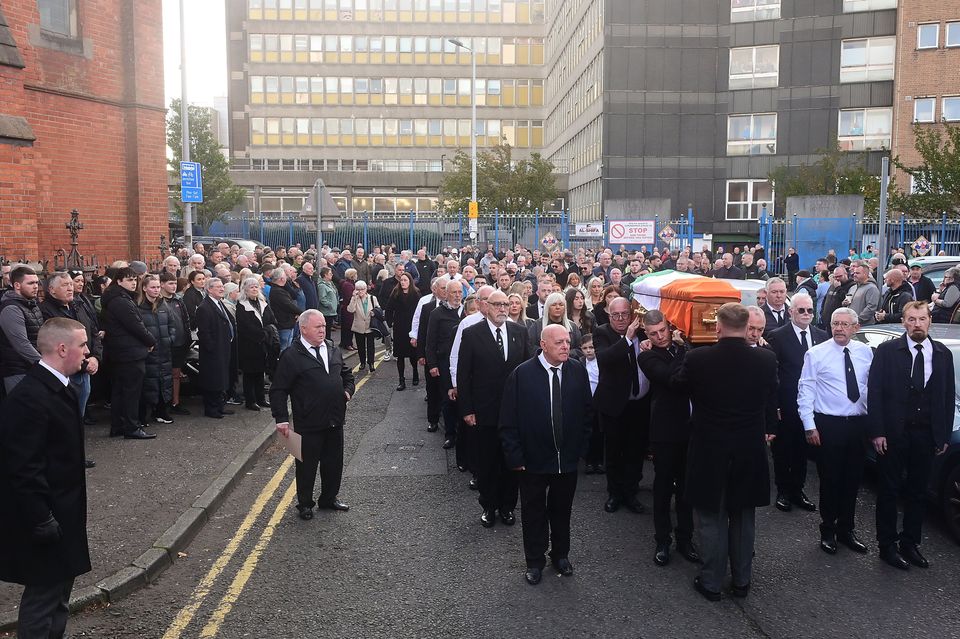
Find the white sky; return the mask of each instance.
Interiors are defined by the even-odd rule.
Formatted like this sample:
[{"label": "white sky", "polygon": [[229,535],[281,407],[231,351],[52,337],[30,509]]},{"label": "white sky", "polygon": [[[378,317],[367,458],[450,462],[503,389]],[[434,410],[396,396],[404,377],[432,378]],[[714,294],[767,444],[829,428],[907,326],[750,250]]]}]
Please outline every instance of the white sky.
[{"label": "white sky", "polygon": [[[227,95],[225,0],[184,0],[186,19],[186,32],[188,97],[189,103],[212,107],[214,97]],[[163,0],[163,33],[164,45],[165,105],[169,105],[170,99],[181,96],[180,56],[179,0]]]}]

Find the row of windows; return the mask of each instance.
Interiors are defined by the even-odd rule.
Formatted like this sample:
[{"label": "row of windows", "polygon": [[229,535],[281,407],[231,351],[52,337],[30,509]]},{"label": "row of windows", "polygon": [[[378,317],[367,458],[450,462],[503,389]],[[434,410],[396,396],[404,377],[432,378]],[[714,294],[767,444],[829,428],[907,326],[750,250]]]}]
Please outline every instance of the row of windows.
[{"label": "row of windows", "polygon": [[[402,36],[276,34],[250,33],[249,38],[249,61],[254,62],[281,63],[346,63],[369,64],[471,64],[471,53],[452,43],[448,37]],[[542,65],[544,61],[544,46],[542,38],[522,37],[511,38],[491,37],[459,38],[466,48],[475,51],[478,65]]]},{"label": "row of windows", "polygon": [[[389,214],[416,212],[435,212],[437,208],[437,197],[386,197],[379,196],[375,197],[353,197],[351,202],[354,213]],[[263,215],[272,215],[301,211],[309,195],[305,194],[280,197],[265,195],[260,196],[259,209]],[[340,213],[346,215],[348,201],[346,197],[342,195],[332,194],[332,198]],[[248,196],[247,201],[248,211],[254,211],[256,205],[254,196]]]},{"label": "row of windows", "polygon": [[555,165],[560,166],[566,165],[570,173],[575,173],[596,162],[600,161],[602,157],[602,149],[601,145],[602,135],[602,117],[596,117],[583,128],[578,131],[558,148],[552,155],[550,159]]},{"label": "row of windows", "polygon": [[[893,36],[876,37],[845,40],[841,41],[840,83],[892,80],[894,76],[894,68],[896,40]],[[776,87],[779,81],[779,45],[767,45],[763,46],[730,48],[728,85],[731,90]]]},{"label": "row of windows", "polygon": [[235,158],[231,160],[231,170],[276,171],[315,171],[382,172],[442,172],[444,168],[444,158],[433,160],[348,159],[278,159],[256,158]]},{"label": "row of windows", "polygon": [[[465,119],[294,118],[252,117],[251,122],[251,146],[403,146],[452,148],[469,146],[471,142],[471,119]],[[543,120],[478,120],[476,131],[477,145],[492,147],[504,142],[516,148],[543,147]]]},{"label": "row of windows", "polygon": [[[837,136],[840,148],[846,151],[878,150],[882,148],[890,148],[892,132],[892,107],[844,109],[839,112]],[[776,154],[777,146],[777,113],[761,113],[759,114],[740,114],[728,116],[727,135],[727,155],[761,155]],[[957,105],[953,107],[955,112],[960,111],[960,98],[957,98]],[[960,113],[955,113],[959,118]]]},{"label": "row of windows", "polygon": [[[465,106],[471,105],[471,78],[363,78],[341,77],[275,76],[250,76],[251,104],[319,105],[324,104]],[[543,80],[517,79],[476,79],[477,106],[542,106],[544,101]]]},{"label": "row of windows", "polygon": [[[914,122],[929,123],[936,121],[936,105],[937,99],[934,97],[923,97],[921,98],[914,98]],[[960,121],[960,97],[956,96],[943,97],[941,103],[941,118],[943,121],[952,122]]]},{"label": "row of windows", "polygon": [[726,181],[726,220],[758,220],[764,208],[769,212],[773,212],[774,192],[772,183],[767,180],[744,180],[738,179]]},{"label": "row of windows", "polygon": [[594,103],[603,96],[603,55],[597,55],[590,63],[584,71],[566,91],[559,94],[562,96],[547,118],[548,136],[552,140],[562,135],[564,131]]},{"label": "row of windows", "polygon": [[[917,25],[917,49],[937,49],[940,45],[940,22],[926,23]],[[944,36],[945,34],[944,46],[948,48],[955,47],[960,47],[960,21],[953,21],[945,23]]]},{"label": "row of windows", "polygon": [[[781,0],[731,0],[730,22],[734,23],[778,19],[781,15]],[[888,9],[893,9],[897,7],[897,0],[843,0],[843,12],[848,13]]]},{"label": "row of windows", "polygon": [[250,20],[276,20],[366,22],[500,23],[511,24],[544,23],[544,0],[248,0],[248,10],[247,15]]},{"label": "row of windows", "polygon": [[586,8],[581,21],[574,21],[574,14],[569,7],[563,18],[554,24],[547,39],[548,58],[551,64],[548,75],[550,95],[561,95],[564,91],[564,87],[569,78],[568,72],[578,68],[582,60],[593,48],[597,40],[603,37],[604,25],[603,0],[591,0],[591,4]]}]

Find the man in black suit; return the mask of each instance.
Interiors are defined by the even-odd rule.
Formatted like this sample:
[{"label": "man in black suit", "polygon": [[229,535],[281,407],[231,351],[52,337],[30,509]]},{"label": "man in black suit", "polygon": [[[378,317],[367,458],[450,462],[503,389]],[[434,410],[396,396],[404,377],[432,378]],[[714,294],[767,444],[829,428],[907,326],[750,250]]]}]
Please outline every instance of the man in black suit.
[{"label": "man in black suit", "polygon": [[199,362],[203,392],[205,417],[220,419],[234,411],[224,408],[225,393],[231,380],[230,367],[235,360],[232,356],[232,352],[236,347],[236,321],[223,305],[224,283],[218,278],[209,278],[206,283],[207,296],[197,308],[196,316],[199,350]]},{"label": "man in black suit", "polygon": [[544,305],[547,297],[553,292],[553,283],[545,278],[538,281],[536,288],[536,293],[528,298],[528,305],[526,311],[527,318],[532,319],[539,319],[542,317]]},{"label": "man in black suit", "polygon": [[[283,437],[289,436],[290,422],[287,403],[291,399],[294,430],[302,436],[302,461],[296,461],[297,509],[302,520],[312,519],[314,505],[322,509],[348,511],[350,507],[338,499],[343,467],[343,433],[346,405],[356,391],[353,372],[344,362],[341,351],[327,338],[325,317],[319,311],[310,309],[302,313],[298,319],[300,338],[281,354],[270,388],[271,406],[277,429]],[[321,479],[321,493],[314,502],[314,489],[318,466]]]},{"label": "man in black suit", "polygon": [[686,346],[672,341],[671,327],[659,310],[651,310],[644,315],[643,325],[652,348],[639,354],[638,365],[651,383],[650,445],[653,456],[655,475],[653,487],[654,499],[653,513],[654,517],[656,550],[653,561],[662,567],[669,563],[671,542],[671,501],[676,500],[677,523],[676,532],[678,552],[690,562],[699,562],[700,558],[692,540],[693,530],[692,508],[684,498],[686,463],[690,434],[690,401],[687,393],[670,385],[672,377],[679,369],[687,352]]},{"label": "man in black suit", "polygon": [[69,377],[79,372],[89,353],[84,325],[68,318],[52,318],[39,329],[36,343],[42,359],[31,367],[2,404],[3,418],[0,423],[0,522],[0,580],[24,585],[18,616],[17,637],[62,637],[67,623],[69,598],[75,577],[91,570],[86,527],[87,499],[85,482],[83,425],[77,397],[70,386]]},{"label": "man in black suit", "polygon": [[467,428],[476,428],[477,475],[480,504],[483,510],[480,519],[482,525],[489,528],[495,524],[497,512],[505,525],[513,525],[515,521],[514,511],[519,496],[516,475],[505,463],[497,429],[505,380],[514,369],[530,357],[527,334],[519,325],[507,320],[509,303],[504,292],[494,291],[487,300],[485,321],[465,329],[462,335],[457,366],[457,401],[460,414]]},{"label": "man in black suit", "polygon": [[[955,379],[952,352],[942,344],[929,338],[930,312],[925,302],[909,302],[903,309],[903,324],[907,331],[903,337],[882,343],[876,350],[868,379],[869,434],[877,454],[878,480],[876,511],[877,536],[881,558],[889,564],[905,570],[911,564],[923,568],[930,566],[919,550],[926,492],[934,456],[944,453],[949,443],[954,422]],[[897,497],[905,500],[902,533],[897,528]]]},{"label": "man in black suit", "polygon": [[446,292],[447,284],[450,281],[448,277],[436,277],[431,285],[432,299],[421,306],[415,347],[419,365],[424,367],[426,396],[427,402],[428,432],[438,432],[441,413],[442,392],[440,386],[440,378],[432,376],[428,372],[426,361],[426,348],[430,314],[437,308],[438,303],[443,303],[447,298]]},{"label": "man in black suit", "polygon": [[[688,353],[672,382],[688,392],[692,403],[692,430],[686,478],[686,498],[698,514],[703,566],[694,583],[695,590],[709,600],[718,602],[728,562],[732,573],[732,595],[743,598],[749,593],[754,549],[755,508],[770,503],[769,473],[765,441],[771,440],[776,427],[777,363],[775,354],[763,348],[750,348],[745,339],[749,312],[742,304],[727,303],[717,311],[718,344],[695,349]],[[730,362],[738,362],[741,373],[737,375],[716,375],[729,367]]]},{"label": "man in black suit", "polygon": [[767,339],[769,347],[777,356],[779,381],[778,402],[779,421],[776,438],[771,444],[777,492],[775,504],[780,511],[789,512],[794,505],[808,511],[815,511],[816,507],[803,491],[807,472],[807,445],[804,429],[798,413],[797,397],[798,385],[803,366],[805,353],[812,347],[830,339],[826,332],[812,325],[814,314],[814,299],[804,290],[798,290],[792,299],[792,304],[789,310],[790,323],[769,333]]},{"label": "man in black suit", "polygon": [[[456,400],[448,393],[453,387],[450,369],[450,357],[457,329],[462,318],[461,300],[463,296],[463,288],[459,280],[449,280],[447,284],[445,301],[440,302],[430,314],[426,341],[425,358],[428,375],[438,380],[441,393],[441,412],[444,418],[445,436],[444,449],[450,449],[456,446],[459,415],[456,406]],[[466,454],[457,449],[457,466],[465,469]]]},{"label": "man in black suit", "polygon": [[764,313],[767,321],[763,336],[765,340],[770,332],[775,329],[785,326],[789,322],[788,313],[788,307],[786,306],[787,294],[787,286],[783,279],[776,277],[772,277],[767,282],[765,286],[767,297],[766,304],[763,305]]},{"label": "man in black suit", "polygon": [[579,458],[585,453],[592,424],[590,385],[586,370],[579,362],[569,359],[570,343],[569,331],[561,325],[549,325],[541,335],[541,353],[518,366],[506,379],[499,421],[499,431],[507,466],[518,473],[522,511],[522,533],[526,565],[525,580],[533,586],[541,581],[549,541],[552,564],[562,576],[573,575],[573,568],[569,560],[571,510],[576,488]]},{"label": "man in black suit", "polygon": [[639,317],[633,320],[629,301],[621,297],[613,300],[608,307],[610,322],[595,329],[593,333],[599,371],[599,381],[593,398],[604,440],[606,460],[608,499],[604,507],[607,512],[616,512],[622,504],[635,513],[642,513],[645,509],[637,497],[644,459],[646,455],[650,414],[649,381],[636,364],[639,342],[644,339]]}]

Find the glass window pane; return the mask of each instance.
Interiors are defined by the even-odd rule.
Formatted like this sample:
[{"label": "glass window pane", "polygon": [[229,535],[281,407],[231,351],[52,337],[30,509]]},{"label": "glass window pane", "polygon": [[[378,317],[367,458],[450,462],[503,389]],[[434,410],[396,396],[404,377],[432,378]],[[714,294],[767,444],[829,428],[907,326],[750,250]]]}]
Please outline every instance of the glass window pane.
[{"label": "glass window pane", "polygon": [[728,202],[746,202],[748,198],[748,182],[734,182],[732,181],[728,183],[728,194],[727,198]]},{"label": "glass window pane", "polygon": [[960,22],[948,22],[946,28],[945,47],[953,47],[960,46]]},{"label": "glass window pane", "polygon": [[917,48],[936,48],[938,45],[939,27],[939,23],[933,24],[922,24],[917,26]]},{"label": "glass window pane", "polygon": [[854,41],[847,41],[842,43],[841,62],[841,66],[864,66],[867,62],[867,40],[856,40]]},{"label": "glass window pane", "polygon": [[865,130],[866,134],[873,136],[880,134],[890,135],[891,131],[892,109],[872,109],[866,111],[866,121]]},{"label": "glass window pane", "polygon": [[914,120],[918,122],[931,122],[934,120],[935,100],[934,98],[916,98],[914,101]]},{"label": "glass window pane", "polygon": [[960,120],[960,97],[943,97],[942,112],[943,120],[952,121]]}]

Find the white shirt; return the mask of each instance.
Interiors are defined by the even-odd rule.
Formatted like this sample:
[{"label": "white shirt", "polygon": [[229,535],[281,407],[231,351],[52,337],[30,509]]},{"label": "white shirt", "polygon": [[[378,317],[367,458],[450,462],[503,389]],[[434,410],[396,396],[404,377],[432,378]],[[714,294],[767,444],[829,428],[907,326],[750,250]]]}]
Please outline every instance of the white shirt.
[{"label": "white shirt", "polygon": [[801,333],[801,331],[806,332],[806,341],[808,348],[813,345],[810,328],[801,328],[791,321],[791,326],[793,327],[798,343],[803,344]]},{"label": "white shirt", "polygon": [[594,395],[599,381],[599,369],[597,359],[590,360],[585,358],[584,363],[587,370],[591,389],[591,395]]},{"label": "white shirt", "polygon": [[61,372],[55,369],[41,359],[38,363],[50,372],[66,387],[68,386],[69,382],[69,378],[61,373]]},{"label": "white shirt", "polygon": [[[329,373],[330,369],[327,348],[325,341],[319,346],[320,360],[323,364],[326,371]],[[310,354],[316,357],[315,347],[312,345],[305,339],[301,335],[300,339],[301,343],[305,346]]]},{"label": "white shirt", "polygon": [[419,324],[423,307],[428,303],[434,300],[434,295],[431,293],[421,298],[415,310],[412,321],[411,329],[408,336],[412,339],[418,339]]},{"label": "white shirt", "polygon": [[[933,363],[933,349],[931,341],[928,336],[920,345],[923,347],[924,375],[924,386],[928,383],[932,373]],[[911,378],[913,370],[913,363],[917,352],[915,347],[918,343],[907,337],[906,341],[910,351],[911,359]]]},{"label": "white shirt", "polygon": [[769,310],[770,310],[774,317],[778,322],[784,319],[790,320],[786,313],[787,308],[785,304],[779,311],[768,305]]},{"label": "white shirt", "polygon": [[497,331],[500,330],[503,346],[503,352],[504,360],[506,361],[509,355],[506,324],[498,328],[491,320],[487,319],[487,324],[496,343],[497,339]]},{"label": "white shirt", "polygon": [[466,317],[459,323],[450,354],[450,370],[452,385],[455,389],[457,385],[457,366],[459,355],[459,350],[462,338],[462,334],[465,329],[477,324],[486,319],[482,313],[478,312]]},{"label": "white shirt", "polygon": [[[538,356],[538,360],[548,374],[548,380],[549,398],[551,410],[551,423],[552,425],[553,389],[553,372],[551,369],[555,367],[549,363],[541,352]],[[562,362],[560,365],[556,366],[558,378],[562,388]]]},{"label": "white shirt", "polygon": [[538,317],[543,317],[545,303],[543,302],[538,300]]},{"label": "white shirt", "polygon": [[[641,399],[647,395],[651,386],[649,380],[640,369],[638,364],[637,368],[637,372],[639,379],[639,391],[636,395],[632,394],[629,399],[634,400]],[[623,338],[633,345],[634,354],[638,356],[641,351],[640,348],[640,340],[636,337],[631,341],[625,336]]]},{"label": "white shirt", "polygon": [[873,350],[864,343],[852,341],[847,345],[856,375],[860,396],[857,402],[851,402],[847,395],[844,348],[831,339],[809,349],[804,356],[804,362],[798,388],[798,409],[805,431],[815,430],[814,413],[836,416],[846,416],[863,415],[867,413],[867,381],[873,357]]}]

